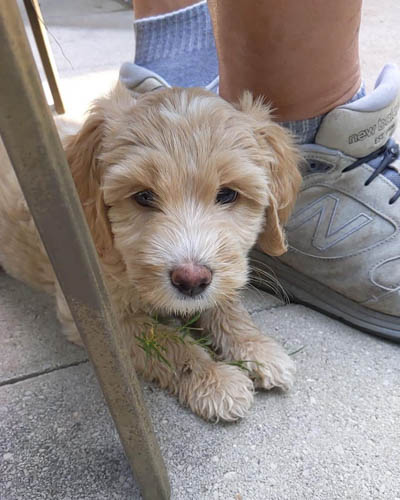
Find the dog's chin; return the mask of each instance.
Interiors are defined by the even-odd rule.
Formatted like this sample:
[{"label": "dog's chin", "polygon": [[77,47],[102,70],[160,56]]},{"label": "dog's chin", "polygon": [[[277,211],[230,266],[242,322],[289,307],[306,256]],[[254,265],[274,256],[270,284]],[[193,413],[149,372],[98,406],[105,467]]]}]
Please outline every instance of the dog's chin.
[{"label": "dog's chin", "polygon": [[201,294],[201,295],[193,297],[181,295],[171,299],[166,302],[155,304],[147,304],[148,308],[154,313],[158,313],[164,316],[177,316],[181,317],[192,316],[202,312],[215,306],[216,302],[207,297],[207,294]]},{"label": "dog's chin", "polygon": [[184,295],[172,289],[165,293],[159,293],[157,297],[154,297],[154,292],[148,294],[142,291],[141,296],[142,307],[148,313],[152,315],[157,314],[164,316],[177,316],[182,317],[193,316],[206,310],[216,306],[218,302],[216,299],[215,294],[205,291],[198,295],[192,296]]}]

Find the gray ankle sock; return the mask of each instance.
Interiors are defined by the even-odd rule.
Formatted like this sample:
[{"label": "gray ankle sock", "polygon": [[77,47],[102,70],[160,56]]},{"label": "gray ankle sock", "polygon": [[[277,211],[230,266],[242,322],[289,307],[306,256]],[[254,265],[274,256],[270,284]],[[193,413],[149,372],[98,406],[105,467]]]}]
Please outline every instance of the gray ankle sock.
[{"label": "gray ankle sock", "polygon": [[202,1],[189,7],[167,14],[141,19],[135,22],[136,42],[136,52],[135,63],[151,70],[163,77],[172,86],[180,86],[184,87],[197,86],[206,86],[213,82],[218,76],[218,63],[215,44],[211,22],[206,1]]},{"label": "gray ankle sock", "polygon": [[[297,138],[297,142],[300,144],[309,144],[314,142],[317,133],[320,125],[325,115],[322,115],[308,119],[284,122],[279,123],[289,129]],[[359,90],[346,104],[353,102],[365,96],[366,95],[365,86],[366,85],[362,84]]]}]

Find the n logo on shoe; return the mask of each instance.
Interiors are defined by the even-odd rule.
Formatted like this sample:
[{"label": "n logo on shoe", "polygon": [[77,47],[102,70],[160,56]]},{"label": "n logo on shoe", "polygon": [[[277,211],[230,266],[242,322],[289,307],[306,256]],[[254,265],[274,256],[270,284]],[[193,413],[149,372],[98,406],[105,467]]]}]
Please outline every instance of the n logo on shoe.
[{"label": "n logo on shoe", "polygon": [[[357,200],[347,196],[342,193],[329,191],[321,196],[316,199],[312,188],[301,194],[296,206],[296,210],[286,227],[289,239],[289,245],[294,249],[309,255],[334,258],[338,257],[349,256],[374,245],[392,234],[394,230],[392,224],[377,213]],[[321,195],[321,187],[317,193]]]}]

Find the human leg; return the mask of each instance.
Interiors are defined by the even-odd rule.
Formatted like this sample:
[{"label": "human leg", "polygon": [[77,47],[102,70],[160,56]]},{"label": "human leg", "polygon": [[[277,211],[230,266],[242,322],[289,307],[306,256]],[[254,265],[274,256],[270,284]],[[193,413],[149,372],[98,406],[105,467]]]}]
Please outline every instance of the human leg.
[{"label": "human leg", "polygon": [[357,91],[361,84],[358,48],[358,32],[360,24],[361,0],[339,0],[332,2],[278,0],[249,2],[245,0],[236,0],[233,9],[230,0],[209,0],[220,64],[220,95],[230,101],[236,101],[244,89],[251,89],[254,94],[265,96],[275,109],[275,117],[281,121],[305,119],[321,115],[350,99]]}]

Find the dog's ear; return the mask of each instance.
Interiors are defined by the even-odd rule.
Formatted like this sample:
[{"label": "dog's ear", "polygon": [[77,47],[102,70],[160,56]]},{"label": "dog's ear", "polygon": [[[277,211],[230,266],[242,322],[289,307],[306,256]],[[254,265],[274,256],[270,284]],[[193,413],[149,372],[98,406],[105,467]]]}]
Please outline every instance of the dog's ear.
[{"label": "dog's ear", "polygon": [[87,220],[98,254],[103,257],[113,246],[113,240],[110,223],[107,216],[107,208],[104,202],[102,187],[102,172],[100,156],[103,150],[103,143],[105,135],[111,133],[122,112],[132,106],[134,101],[130,93],[119,84],[118,84],[108,97],[99,99],[93,103],[88,117],[77,134],[66,138],[64,142],[66,155],[71,171]]},{"label": "dog's ear", "polygon": [[272,256],[281,255],[287,251],[287,245],[285,235],[284,226],[289,217],[295,202],[297,193],[301,184],[301,176],[299,171],[300,155],[290,134],[282,127],[272,121],[269,108],[259,100],[254,100],[250,92],[245,92],[239,103],[239,108],[250,116],[255,136],[260,149],[260,160],[266,169],[270,183],[271,198],[270,203],[266,211],[264,228],[259,235],[257,245],[266,253]]},{"label": "dog's ear", "polygon": [[111,247],[113,242],[110,225],[107,216],[107,209],[104,202],[101,187],[101,172],[98,164],[99,160],[98,158],[101,153],[104,130],[104,119],[102,110],[97,104],[93,106],[90,114],[77,134],[66,139],[66,145],[65,149],[70,168],[86,217],[98,254],[102,257]]}]

